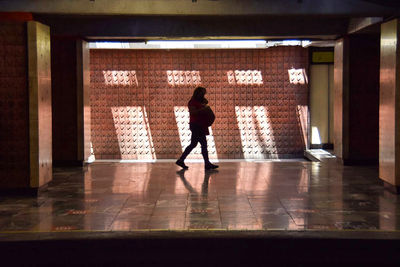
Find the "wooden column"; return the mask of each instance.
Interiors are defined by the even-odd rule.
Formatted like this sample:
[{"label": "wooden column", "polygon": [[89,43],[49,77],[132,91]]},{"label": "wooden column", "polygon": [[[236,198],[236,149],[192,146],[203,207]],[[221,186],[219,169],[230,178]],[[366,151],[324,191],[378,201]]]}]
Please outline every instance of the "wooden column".
[{"label": "wooden column", "polygon": [[51,181],[52,177],[52,121],[51,98],[51,77],[50,54],[50,27],[37,22],[29,21],[27,24],[28,46],[28,65],[29,87],[29,146],[30,156],[30,188],[38,188]]},{"label": "wooden column", "polygon": [[349,151],[348,125],[349,99],[349,42],[348,38],[342,38],[337,41],[335,45],[334,55],[335,59],[334,60],[334,154],[340,159],[347,158]]},{"label": "wooden column", "polygon": [[90,110],[90,97],[89,93],[90,87],[90,58],[89,47],[87,42],[82,40],[77,40],[76,45],[77,57],[76,66],[77,74],[76,72],[77,82],[77,142],[77,160],[83,163],[91,161],[91,130],[90,123],[91,117]]},{"label": "wooden column", "polygon": [[379,117],[379,177],[384,181],[386,186],[397,193],[400,193],[400,127],[399,123],[400,109],[400,85],[399,81],[400,75],[400,71],[399,67],[400,61],[399,38],[400,28],[399,19],[394,19],[381,25],[381,54],[380,77],[380,94]]}]

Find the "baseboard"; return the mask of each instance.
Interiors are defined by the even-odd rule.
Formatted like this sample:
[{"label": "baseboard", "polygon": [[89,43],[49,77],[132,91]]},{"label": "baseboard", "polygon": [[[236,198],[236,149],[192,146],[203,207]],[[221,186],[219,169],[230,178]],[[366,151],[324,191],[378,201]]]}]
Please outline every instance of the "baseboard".
[{"label": "baseboard", "polygon": [[85,164],[85,162],[81,160],[53,160],[53,167],[83,167]]},{"label": "baseboard", "polygon": [[332,151],[333,147],[333,144],[326,143],[324,144],[312,144],[310,145],[310,149],[331,149]]},{"label": "baseboard", "polygon": [[356,166],[369,165],[377,165],[379,164],[379,160],[377,159],[342,159],[343,166],[344,165],[350,166],[354,165]]},{"label": "baseboard", "polygon": [[42,186],[37,188],[0,188],[0,195],[3,196],[37,196],[48,189],[48,184],[46,184]]}]

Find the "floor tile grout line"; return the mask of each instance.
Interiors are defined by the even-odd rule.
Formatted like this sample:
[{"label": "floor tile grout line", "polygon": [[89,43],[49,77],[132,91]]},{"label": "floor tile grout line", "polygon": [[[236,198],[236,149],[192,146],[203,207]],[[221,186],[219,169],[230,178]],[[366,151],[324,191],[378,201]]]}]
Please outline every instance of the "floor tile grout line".
[{"label": "floor tile grout line", "polygon": [[186,221],[188,209],[188,206],[190,197],[190,193],[187,193],[186,203],[185,212],[184,220],[184,224],[183,228],[186,229]]},{"label": "floor tile grout line", "polygon": [[145,228],[150,229],[149,227],[150,223],[155,211],[158,200],[159,201],[161,194],[163,190],[160,190],[157,198],[155,202],[154,201],[154,205],[151,213],[149,217],[149,219],[147,223],[147,227]]},{"label": "floor tile grout line", "polygon": [[120,210],[119,211],[114,217],[111,223],[110,222],[110,227],[109,225],[110,229],[108,230],[112,230],[112,227],[116,219],[124,208],[129,199],[132,197],[130,194],[124,202]]},{"label": "floor tile grout line", "polygon": [[254,210],[249,198],[247,194],[246,193],[247,200],[249,203],[249,205],[252,211],[254,217],[261,228],[263,229],[262,223],[261,222],[258,218]]},{"label": "floor tile grout line", "polygon": [[222,215],[220,205],[220,200],[219,195],[220,197],[218,190],[218,188],[216,188],[217,200],[218,207],[219,217],[221,225],[221,228],[223,228]]},{"label": "floor tile grout line", "polygon": [[288,211],[287,209],[283,204],[279,196],[277,196],[279,202],[285,211],[291,219],[295,225],[297,225],[293,217]]}]

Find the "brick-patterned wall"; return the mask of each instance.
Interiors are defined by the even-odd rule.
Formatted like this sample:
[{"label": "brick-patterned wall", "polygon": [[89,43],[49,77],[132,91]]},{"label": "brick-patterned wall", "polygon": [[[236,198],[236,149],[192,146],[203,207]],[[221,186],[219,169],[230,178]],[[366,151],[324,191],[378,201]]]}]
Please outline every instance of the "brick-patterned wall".
[{"label": "brick-patterned wall", "polygon": [[27,81],[27,69],[26,26],[24,22],[3,22],[0,25],[0,128],[0,188],[10,188],[25,187],[29,186],[29,152],[29,142],[28,96]]},{"label": "brick-patterned wall", "polygon": [[[298,111],[300,106],[306,106],[308,102],[307,69],[308,63],[308,50],[300,47],[276,47],[267,49],[203,50],[91,50],[91,86],[90,97],[92,112],[91,120],[93,149],[96,159],[144,159],[177,158],[190,140],[190,132],[187,125],[188,115],[186,106],[196,86],[200,85],[206,87],[208,91],[206,96],[217,117],[212,129],[212,136],[209,136],[209,152],[212,158],[283,158],[301,156],[304,148],[304,140]],[[191,157],[201,158],[199,147]]]}]

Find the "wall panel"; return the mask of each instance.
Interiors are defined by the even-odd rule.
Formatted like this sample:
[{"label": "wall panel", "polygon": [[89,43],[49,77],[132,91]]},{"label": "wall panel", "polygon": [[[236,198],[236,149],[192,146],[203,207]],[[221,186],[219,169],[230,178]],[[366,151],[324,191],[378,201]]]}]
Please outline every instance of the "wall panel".
[{"label": "wall panel", "polygon": [[[209,151],[212,158],[288,158],[301,156],[307,141],[301,124],[300,111],[308,106],[308,80],[307,76],[308,54],[306,49],[299,47],[276,47],[268,49],[202,50],[91,50],[90,59],[91,73],[90,90],[92,143],[96,159],[146,159],[177,158],[190,140],[190,133],[187,126],[188,115],[186,107],[195,87],[201,85],[208,89],[207,98],[217,118],[212,128],[212,136],[209,136]],[[202,158],[198,147],[191,158]]]},{"label": "wall panel", "polygon": [[27,78],[27,71],[26,26],[24,22],[3,22],[0,25],[0,111],[2,115],[0,117],[0,188],[24,188],[29,186],[29,152],[29,122]]},{"label": "wall panel", "polygon": [[50,28],[43,24],[32,21],[27,22],[28,48],[28,66],[29,88],[29,131],[30,161],[30,186],[33,188],[38,188],[52,180],[52,130],[51,75],[50,37]]}]

